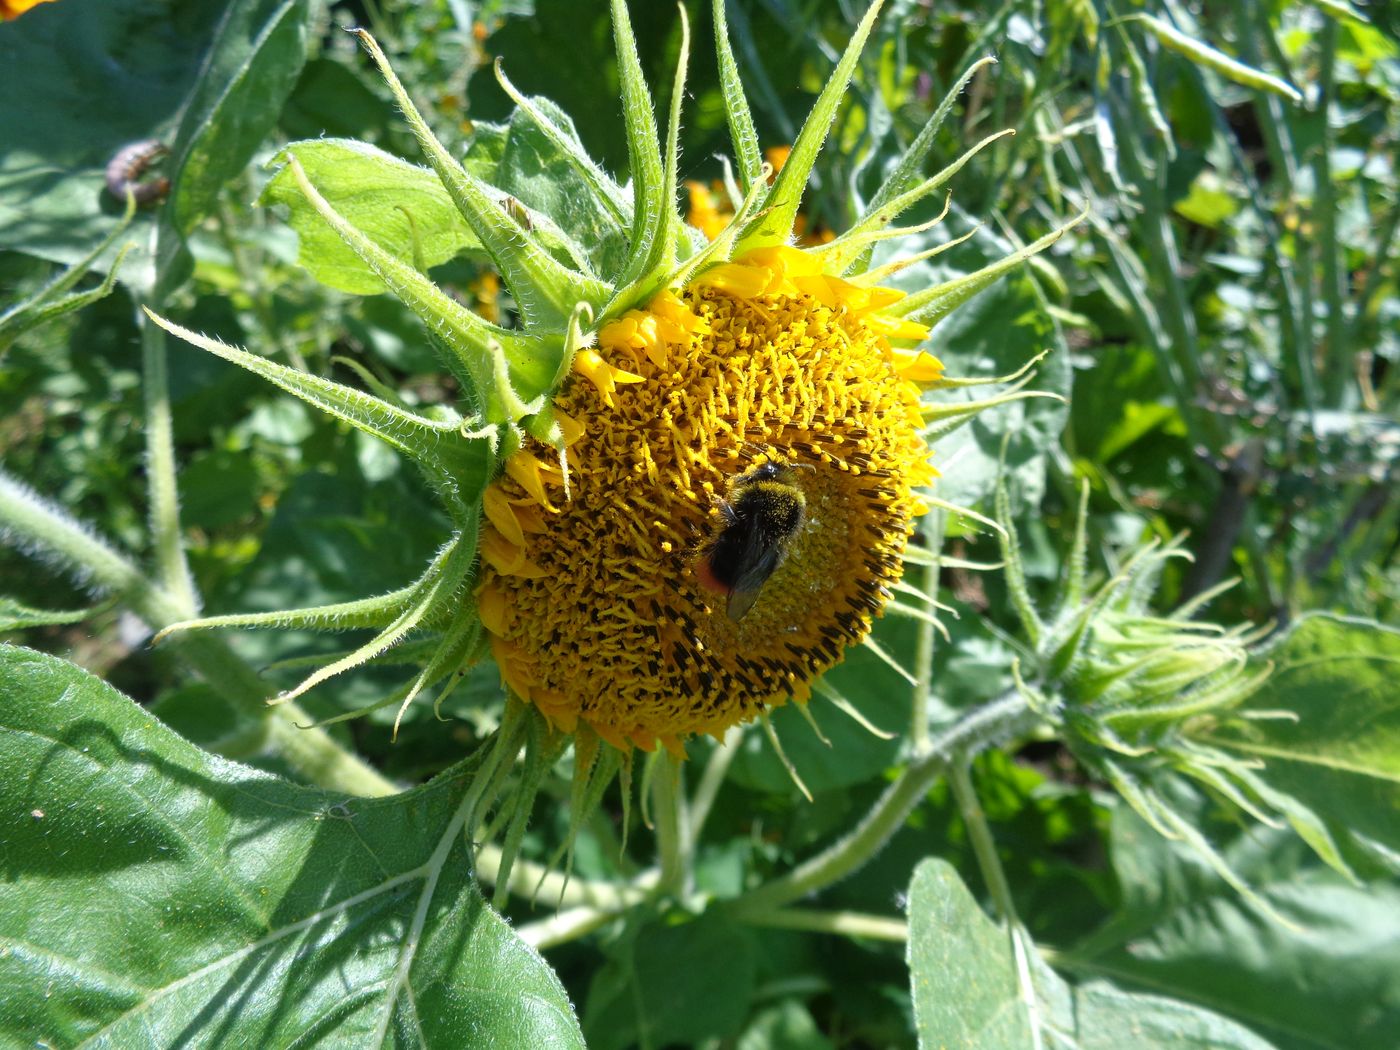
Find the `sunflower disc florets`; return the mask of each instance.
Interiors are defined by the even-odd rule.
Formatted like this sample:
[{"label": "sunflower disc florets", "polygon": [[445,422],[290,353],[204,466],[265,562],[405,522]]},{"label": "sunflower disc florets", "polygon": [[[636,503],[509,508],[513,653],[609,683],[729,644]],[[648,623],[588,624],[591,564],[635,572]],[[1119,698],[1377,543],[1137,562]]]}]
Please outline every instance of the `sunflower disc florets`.
[{"label": "sunflower disc florets", "polygon": [[[913,490],[932,481],[917,385],[900,372],[933,376],[939,365],[927,354],[896,354],[885,333],[916,339],[923,326],[892,321],[876,312],[902,296],[826,277],[811,256],[786,248],[760,250],[704,274],[678,297],[669,292],[601,329],[597,350],[581,362],[554,402],[580,428],[566,455],[570,495],[563,497],[564,472],[539,466],[552,451],[534,445],[518,453],[527,467],[508,471],[488,493],[481,610],[496,656],[511,687],[566,730],[581,719],[616,747],[670,745],[693,733],[715,734],[791,697],[805,703],[811,680],[836,663],[882,609],[914,517],[927,507]],[[724,524],[731,480],[765,461],[783,462],[806,507],[801,526],[783,544],[782,559],[741,617],[705,577],[707,547]]]}]

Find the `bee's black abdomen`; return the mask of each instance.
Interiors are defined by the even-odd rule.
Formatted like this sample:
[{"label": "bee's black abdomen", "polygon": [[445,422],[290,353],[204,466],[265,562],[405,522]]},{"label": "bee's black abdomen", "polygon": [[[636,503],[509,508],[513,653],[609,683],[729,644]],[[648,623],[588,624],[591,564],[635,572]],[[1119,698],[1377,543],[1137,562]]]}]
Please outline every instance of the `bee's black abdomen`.
[{"label": "bee's black abdomen", "polygon": [[711,586],[728,593],[728,612],[731,619],[741,619],[754,602],[760,589],[782,562],[787,541],[801,529],[805,515],[805,498],[800,488],[789,482],[790,469],[769,461],[735,480],[728,501],[720,504],[724,525],[706,552],[705,564]]}]

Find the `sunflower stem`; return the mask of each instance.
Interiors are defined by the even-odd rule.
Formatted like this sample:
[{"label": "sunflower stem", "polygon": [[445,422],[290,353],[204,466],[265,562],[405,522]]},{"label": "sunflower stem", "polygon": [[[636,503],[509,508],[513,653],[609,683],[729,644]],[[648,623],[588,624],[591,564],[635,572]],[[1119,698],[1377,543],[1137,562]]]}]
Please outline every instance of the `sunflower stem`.
[{"label": "sunflower stem", "polygon": [[1005,923],[1015,965],[1020,996],[1026,1012],[1033,1050],[1043,1050],[1042,1030],[1043,1024],[1029,967],[1027,937],[1017,915],[1010,888],[998,855],[994,839],[970,777],[970,756],[960,753],[949,764],[949,780],[983,877],[987,884],[1001,918]]},{"label": "sunflower stem", "polygon": [[139,319],[141,324],[143,391],[146,438],[146,467],[150,507],[149,518],[154,547],[157,578],[165,594],[183,612],[174,619],[189,619],[198,613],[198,601],[183,548],[180,528],[173,432],[173,420],[168,387],[168,358],[163,331],[146,319]]},{"label": "sunflower stem", "polygon": [[[297,729],[296,724],[314,721],[310,715],[293,702],[270,709],[265,702],[271,689],[217,637],[191,634],[172,641],[170,648],[251,723],[247,730],[226,739],[221,747],[244,757],[274,748],[306,782],[360,796],[378,796],[396,793],[399,787],[318,729]],[[147,577],[135,564],[66,513],[12,479],[0,473],[0,532],[30,553],[57,565],[79,580],[116,597],[155,630],[184,617],[184,603]]]},{"label": "sunflower stem", "polygon": [[688,816],[682,785],[682,772],[679,762],[667,751],[657,756],[657,768],[651,778],[652,817],[654,822],[660,874],[655,891],[660,896],[682,896],[686,893],[689,874],[690,838],[687,830]]},{"label": "sunflower stem", "polygon": [[[910,744],[914,754],[922,753],[928,748],[930,728],[928,716],[936,641],[936,624],[926,620],[919,623],[916,654],[915,676],[910,727]],[[946,519],[944,512],[936,511],[931,513],[926,534],[935,559],[923,567],[921,589],[930,596],[936,596],[939,580],[939,563],[936,556],[942,548]],[[931,602],[927,611],[932,612]]]},{"label": "sunflower stem", "polygon": [[908,924],[902,919],[850,911],[822,911],[813,909],[786,908],[762,913],[745,914],[742,918],[747,924],[760,927],[795,930],[906,943],[909,935]]},{"label": "sunflower stem", "polygon": [[1016,923],[1016,914],[1008,883],[997,853],[995,842],[970,777],[970,759],[965,756],[957,756],[949,765],[948,773],[950,785],[965,825],[978,865],[1001,918],[1008,923]]},{"label": "sunflower stem", "polygon": [[787,874],[739,896],[725,906],[733,914],[744,917],[773,910],[808,896],[842,879],[867,863],[901,827],[909,812],[945,772],[953,755],[969,756],[1028,731],[1040,720],[1017,690],[1010,690],[996,699],[971,710],[931,740],[927,751],[917,754],[900,776],[888,787],[850,834]]}]

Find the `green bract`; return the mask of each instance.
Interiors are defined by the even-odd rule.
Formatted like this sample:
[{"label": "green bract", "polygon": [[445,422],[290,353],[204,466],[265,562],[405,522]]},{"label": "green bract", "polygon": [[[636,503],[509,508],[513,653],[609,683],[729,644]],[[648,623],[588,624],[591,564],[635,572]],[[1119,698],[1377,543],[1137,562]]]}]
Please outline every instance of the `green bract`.
[{"label": "green bract", "polygon": [[1233,585],[1231,580],[1202,594],[1167,615],[1155,615],[1150,607],[1163,570],[1172,559],[1188,558],[1179,537],[1164,545],[1154,539],[1133,553],[1111,578],[1091,593],[1086,586],[1086,484],[1065,580],[1051,613],[1042,617],[1029,598],[1017,535],[1010,524],[1006,486],[998,486],[998,509],[1006,529],[1002,538],[1008,584],[1031,649],[1032,674],[1018,673],[1018,684],[1034,710],[1054,726],[1086,769],[1110,783],[1150,826],[1167,838],[1184,840],[1200,852],[1225,880],[1265,910],[1270,910],[1174,802],[1176,777],[1186,777],[1263,823],[1276,827],[1285,821],[1329,864],[1349,878],[1353,875],[1324,820],[1300,800],[1273,787],[1260,773],[1264,765],[1256,755],[1232,747],[1239,723],[1297,719],[1296,712],[1244,706],[1270,675],[1271,665],[1250,660],[1250,644],[1267,632],[1240,627],[1229,629],[1192,619],[1206,604]]}]

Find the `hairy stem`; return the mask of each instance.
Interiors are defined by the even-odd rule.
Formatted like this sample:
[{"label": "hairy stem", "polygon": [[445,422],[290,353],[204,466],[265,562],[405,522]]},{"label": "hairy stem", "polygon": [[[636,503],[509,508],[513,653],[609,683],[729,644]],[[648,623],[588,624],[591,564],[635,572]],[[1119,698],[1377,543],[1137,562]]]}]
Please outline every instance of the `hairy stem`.
[{"label": "hairy stem", "polygon": [[198,612],[198,601],[186,559],[180,530],[172,415],[168,387],[168,364],[164,331],[142,317],[143,390],[146,439],[146,468],[150,509],[150,526],[155,557],[156,577],[165,595],[178,611],[169,622],[193,618]]},{"label": "hairy stem", "polygon": [[[265,705],[271,690],[226,644],[210,634],[191,632],[169,642],[171,650],[253,723],[247,730],[227,739],[220,749],[244,756],[275,748],[304,779],[317,785],[357,795],[373,796],[396,793],[397,786],[343,747],[322,730],[296,728],[314,720],[294,702],[272,708]],[[183,602],[145,576],[134,563],[62,510],[11,478],[0,473],[0,532],[22,549],[59,567],[95,589],[112,594],[156,630],[185,617]]]},{"label": "hairy stem", "polygon": [[653,816],[656,834],[660,875],[656,889],[658,894],[682,896],[686,893],[689,874],[690,842],[687,830],[687,809],[683,790],[682,771],[678,761],[666,751],[656,758],[658,766],[651,780]]},{"label": "hairy stem", "polygon": [[928,751],[916,756],[847,836],[786,874],[744,894],[725,905],[735,914],[744,916],[773,910],[807,896],[851,874],[867,863],[900,827],[910,811],[945,772],[952,755],[968,755],[1021,734],[1036,724],[1037,718],[1020,694],[1013,690],[963,715],[959,720],[931,740]]},{"label": "hairy stem", "polygon": [[1027,954],[1028,948],[1022,937],[1022,928],[1017,916],[1009,885],[997,853],[994,840],[969,775],[970,758],[959,755],[952,760],[949,767],[949,779],[983,877],[987,883],[1001,918],[1005,922],[1016,968],[1019,991],[1031,1034],[1033,1050],[1039,1050],[1043,1047],[1042,1022],[1034,986],[1030,974]]}]

